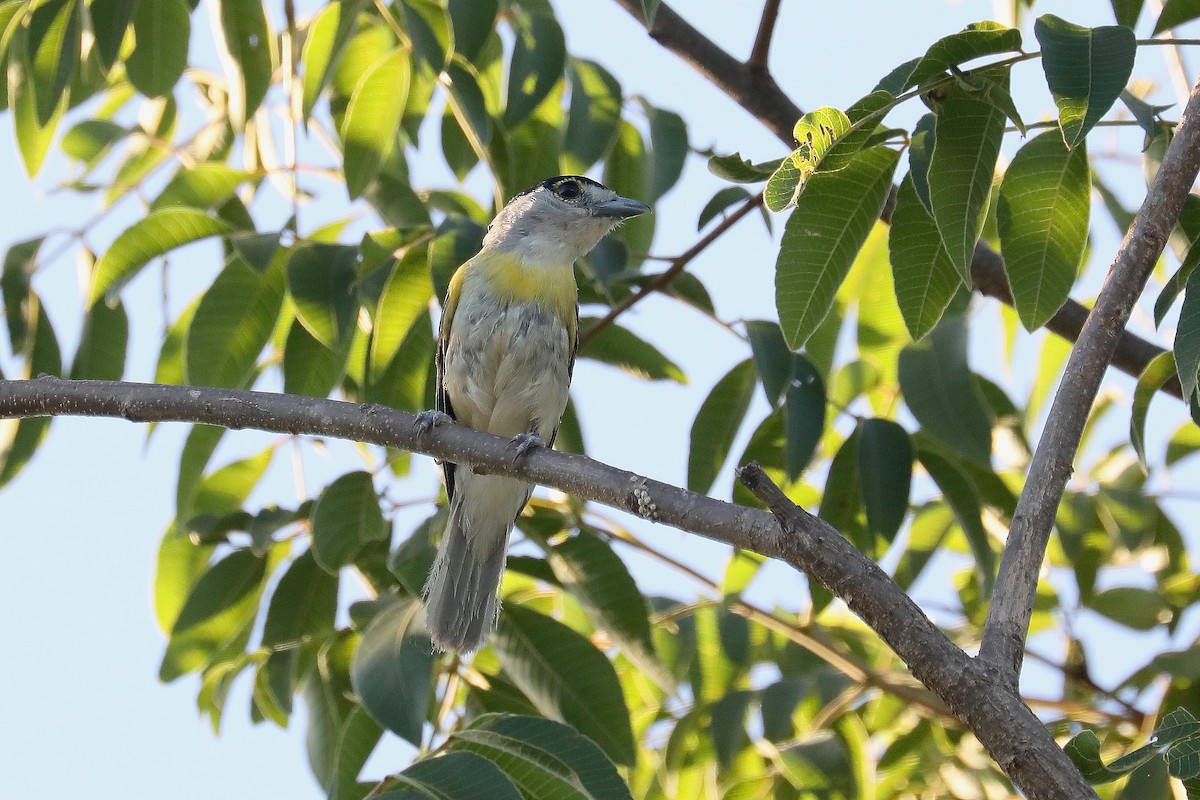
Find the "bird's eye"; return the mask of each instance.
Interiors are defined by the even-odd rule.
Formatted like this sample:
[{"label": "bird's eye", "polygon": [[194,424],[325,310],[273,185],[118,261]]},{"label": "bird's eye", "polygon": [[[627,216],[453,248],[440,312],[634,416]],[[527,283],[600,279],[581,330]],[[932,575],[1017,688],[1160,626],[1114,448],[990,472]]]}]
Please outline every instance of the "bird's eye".
[{"label": "bird's eye", "polygon": [[568,201],[577,199],[581,196],[582,191],[578,183],[571,181],[566,181],[556,186],[554,189],[555,194],[561,198]]}]

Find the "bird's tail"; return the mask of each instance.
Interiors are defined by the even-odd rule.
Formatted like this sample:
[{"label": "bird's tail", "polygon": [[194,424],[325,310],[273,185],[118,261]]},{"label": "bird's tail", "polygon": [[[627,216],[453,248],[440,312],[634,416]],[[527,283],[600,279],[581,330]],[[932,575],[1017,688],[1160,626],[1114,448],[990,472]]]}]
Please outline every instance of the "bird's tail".
[{"label": "bird's tail", "polygon": [[433,643],[438,649],[466,654],[482,649],[496,620],[499,609],[498,589],[505,568],[507,540],[515,519],[529,497],[530,484],[503,477],[476,475],[460,465],[456,475],[456,491],[438,553],[424,589],[427,623]]}]

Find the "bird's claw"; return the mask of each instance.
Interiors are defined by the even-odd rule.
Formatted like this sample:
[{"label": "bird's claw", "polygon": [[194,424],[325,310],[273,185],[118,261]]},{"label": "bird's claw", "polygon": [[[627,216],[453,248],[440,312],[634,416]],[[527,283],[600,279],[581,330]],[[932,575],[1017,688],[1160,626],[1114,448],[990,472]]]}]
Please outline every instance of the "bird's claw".
[{"label": "bird's claw", "polygon": [[516,452],[512,461],[515,463],[527,454],[529,450],[535,447],[545,447],[545,441],[535,433],[522,433],[512,438],[511,442],[516,446]]},{"label": "bird's claw", "polygon": [[453,417],[441,411],[435,410],[426,410],[418,413],[414,423],[414,427],[419,435],[425,435],[438,425],[449,424],[454,421]]}]

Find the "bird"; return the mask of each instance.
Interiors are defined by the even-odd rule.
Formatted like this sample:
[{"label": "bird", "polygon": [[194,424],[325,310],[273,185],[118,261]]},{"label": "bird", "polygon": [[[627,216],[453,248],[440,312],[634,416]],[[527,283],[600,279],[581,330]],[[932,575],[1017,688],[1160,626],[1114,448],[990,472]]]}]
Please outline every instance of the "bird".
[{"label": "bird", "polygon": [[[458,268],[451,281],[443,304],[436,358],[436,409],[418,415],[418,426],[426,431],[436,424],[452,422],[512,439],[518,459],[533,447],[553,444],[566,405],[578,344],[578,296],[573,264],[623,221],[650,212],[650,207],[583,176],[567,175],[547,178],[512,199],[496,214],[483,239],[481,251]],[[499,586],[505,567],[508,538],[534,487],[524,480],[476,471],[468,465],[442,464],[449,505],[447,523],[423,593],[427,628],[436,649],[466,656],[483,648],[499,615]]]}]

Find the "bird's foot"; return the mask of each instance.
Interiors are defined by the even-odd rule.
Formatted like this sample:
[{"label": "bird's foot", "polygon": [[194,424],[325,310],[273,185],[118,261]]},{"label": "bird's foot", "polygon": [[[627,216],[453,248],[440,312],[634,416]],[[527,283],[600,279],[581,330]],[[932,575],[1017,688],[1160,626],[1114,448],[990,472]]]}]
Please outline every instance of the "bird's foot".
[{"label": "bird's foot", "polygon": [[511,442],[516,446],[516,452],[513,458],[513,462],[515,463],[527,454],[529,450],[535,447],[546,447],[545,441],[535,433],[522,433],[512,438]]},{"label": "bird's foot", "polygon": [[450,424],[454,422],[454,418],[444,412],[436,410],[425,410],[417,414],[414,427],[419,435],[425,435],[438,425]]}]

